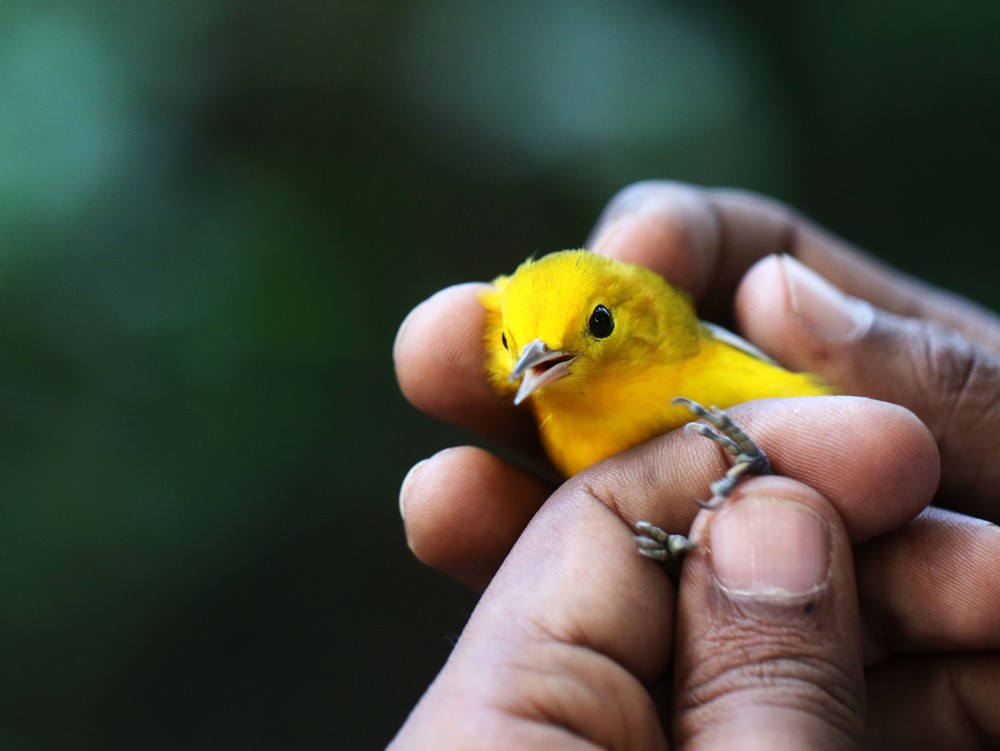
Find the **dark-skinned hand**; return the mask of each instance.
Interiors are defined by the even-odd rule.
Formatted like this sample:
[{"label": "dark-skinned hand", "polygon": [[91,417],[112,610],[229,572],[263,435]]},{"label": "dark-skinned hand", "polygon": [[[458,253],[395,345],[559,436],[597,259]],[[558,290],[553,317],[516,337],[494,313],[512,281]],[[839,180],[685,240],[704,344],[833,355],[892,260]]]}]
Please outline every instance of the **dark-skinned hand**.
[{"label": "dark-skinned hand", "polygon": [[[773,747],[778,736],[795,746],[906,745],[962,746],[973,737],[998,739],[995,647],[1000,639],[1000,578],[995,574],[1000,538],[995,527],[968,516],[925,507],[937,488],[939,449],[942,480],[938,503],[988,518],[996,512],[997,469],[983,438],[997,414],[990,383],[996,372],[1000,325],[992,315],[944,292],[934,291],[880,265],[776,203],[747,194],[654,183],[630,187],[614,200],[594,232],[593,250],[652,267],[689,291],[718,319],[731,314],[743,334],[788,366],[819,373],[843,392],[901,403],[917,415],[878,401],[842,397],[754,402],[730,412],[771,456],[779,477],[747,482],[722,511],[699,516],[690,534],[705,545],[685,562],[678,594],[659,568],[637,557],[629,543],[630,525],[642,517],[672,531],[687,532],[697,509],[691,501],[726,467],[717,450],[679,432],[596,465],[568,482],[536,513],[553,489],[538,477],[477,448],[465,447],[444,451],[412,470],[400,495],[409,542],[420,559],[487,591],[452,658],[396,740],[400,747],[550,747],[553,740],[583,747],[661,747],[669,736],[681,744],[727,747],[739,735],[743,746]],[[394,353],[403,393],[418,407],[537,456],[537,442],[530,419],[495,396],[482,377],[481,314],[474,284],[445,289],[416,309],[401,328]],[[731,582],[759,575],[762,552],[793,560],[825,560],[815,588],[762,582],[764,594]],[[791,518],[818,520],[804,536],[780,516],[792,508]],[[675,678],[672,698],[659,693],[672,668]],[[727,516],[742,534],[725,534]],[[794,531],[774,540],[773,529]],[[747,551],[759,539],[768,546]]]}]

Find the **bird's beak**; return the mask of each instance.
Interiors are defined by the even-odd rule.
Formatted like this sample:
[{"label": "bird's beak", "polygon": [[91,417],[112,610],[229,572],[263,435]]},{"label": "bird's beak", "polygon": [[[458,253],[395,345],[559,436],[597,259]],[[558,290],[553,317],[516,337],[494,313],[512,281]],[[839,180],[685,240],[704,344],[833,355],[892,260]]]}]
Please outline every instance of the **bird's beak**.
[{"label": "bird's beak", "polygon": [[540,339],[535,339],[525,346],[518,361],[514,367],[509,380],[513,383],[519,376],[523,378],[514,400],[514,405],[519,405],[529,396],[545,385],[569,374],[569,364],[578,357],[574,353],[552,350]]}]

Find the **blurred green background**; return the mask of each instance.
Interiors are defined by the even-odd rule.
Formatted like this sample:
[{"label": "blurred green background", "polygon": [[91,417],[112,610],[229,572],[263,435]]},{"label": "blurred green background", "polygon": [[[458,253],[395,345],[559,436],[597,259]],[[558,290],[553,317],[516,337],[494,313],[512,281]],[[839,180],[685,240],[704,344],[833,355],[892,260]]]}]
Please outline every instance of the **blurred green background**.
[{"label": "blurred green background", "polygon": [[3,749],[178,749],[379,748],[387,742],[447,655],[475,602],[474,596],[414,562],[406,547],[397,510],[397,486],[412,462],[468,437],[416,413],[396,390],[389,353],[396,327],[412,306],[443,285],[507,272],[529,253],[579,245],[607,198],[630,181],[655,177],[740,186],[776,195],[894,264],[994,306],[1000,173],[1000,4],[983,2],[598,2],[591,0],[489,2],[140,0],[131,3],[5,0],[0,6],[0,743]]}]

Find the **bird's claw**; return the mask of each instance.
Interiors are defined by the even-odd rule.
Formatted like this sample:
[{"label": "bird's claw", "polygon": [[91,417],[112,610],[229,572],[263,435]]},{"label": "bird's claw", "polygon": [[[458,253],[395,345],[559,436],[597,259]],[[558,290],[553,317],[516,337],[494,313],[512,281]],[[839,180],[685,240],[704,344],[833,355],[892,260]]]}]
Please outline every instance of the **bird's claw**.
[{"label": "bird's claw", "polygon": [[714,509],[721,505],[731,494],[738,482],[751,475],[766,475],[772,472],[768,457],[742,429],[732,421],[724,411],[713,406],[707,408],[698,403],[684,397],[676,397],[671,404],[685,407],[706,424],[690,423],[684,429],[694,432],[715,442],[736,460],[725,476],[711,484],[712,497],[708,500],[696,500],[699,506],[706,509]]},{"label": "bird's claw", "polygon": [[[696,433],[716,443],[734,458],[734,463],[723,477],[711,484],[712,497],[708,500],[695,499],[700,508],[712,510],[724,503],[739,482],[750,475],[766,475],[772,472],[768,457],[741,428],[732,421],[724,411],[713,406],[708,408],[685,397],[676,397],[671,404],[685,407],[706,424],[692,422],[685,426],[685,430]],[[648,522],[640,521],[635,524],[638,534],[635,538],[638,551],[641,555],[661,561],[677,561],[697,546],[683,535],[670,534]]]},{"label": "bird's claw", "polygon": [[646,521],[638,521],[635,526],[638,533],[635,537],[638,552],[642,555],[660,561],[678,561],[687,553],[694,549],[695,544],[682,535],[674,534],[669,534],[660,528]]}]

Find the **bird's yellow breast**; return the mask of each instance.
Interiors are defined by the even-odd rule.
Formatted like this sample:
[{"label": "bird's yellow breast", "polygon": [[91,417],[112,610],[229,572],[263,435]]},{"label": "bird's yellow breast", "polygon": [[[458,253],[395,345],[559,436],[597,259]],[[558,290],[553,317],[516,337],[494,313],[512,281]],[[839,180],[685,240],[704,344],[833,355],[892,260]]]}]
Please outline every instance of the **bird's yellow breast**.
[{"label": "bird's yellow breast", "polygon": [[552,463],[562,475],[570,476],[600,460],[682,426],[691,420],[691,413],[685,407],[672,405],[672,398],[679,396],[724,409],[751,399],[829,394],[830,390],[809,374],[794,373],[712,340],[704,339],[696,355],[679,364],[671,362],[652,366],[641,375],[622,381],[590,379],[588,388],[574,394],[546,395],[542,389],[530,402],[539,426],[540,438]]},{"label": "bird's yellow breast", "polygon": [[[757,398],[825,394],[831,392],[813,376],[791,372],[724,341],[698,321],[689,299],[649,270],[580,251],[565,251],[524,263],[511,277],[499,277],[493,293],[485,295],[487,370],[498,393],[510,395],[517,390],[510,377],[523,348],[531,341],[543,342],[547,348],[573,357],[566,374],[531,393],[528,402],[536,417],[542,442],[554,466],[567,477],[606,457],[687,423],[691,413],[670,403],[677,395],[722,408]],[[615,324],[598,331],[587,326],[596,304],[607,309]]]}]

